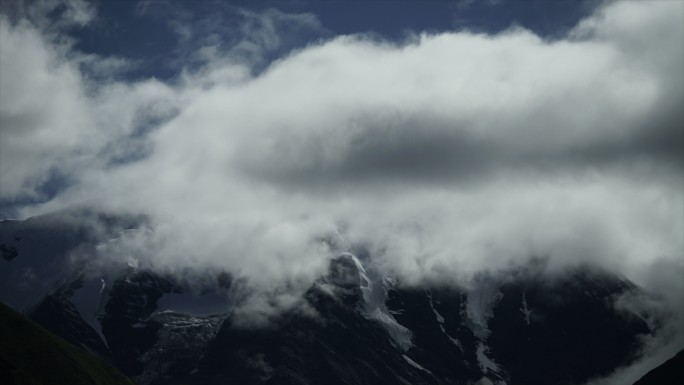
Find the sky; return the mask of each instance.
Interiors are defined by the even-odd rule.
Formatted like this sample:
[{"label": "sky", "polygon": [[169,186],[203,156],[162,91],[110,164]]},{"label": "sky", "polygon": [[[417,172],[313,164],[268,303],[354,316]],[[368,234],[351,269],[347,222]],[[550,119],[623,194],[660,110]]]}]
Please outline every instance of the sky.
[{"label": "sky", "polygon": [[0,11],[0,218],[23,218],[82,205],[114,213],[145,214],[150,228],[124,236],[109,258],[132,254],[151,265],[179,271],[189,266],[227,269],[265,295],[267,306],[287,306],[296,292],[324,272],[331,257],[343,251],[363,252],[369,265],[409,283],[470,278],[479,271],[503,269],[539,257],[547,257],[550,271],[587,262],[612,270],[665,297],[677,312],[684,304],[684,222],[684,1],[533,1],[487,0],[411,2],[352,1],[200,2],[44,0],[3,2]]}]

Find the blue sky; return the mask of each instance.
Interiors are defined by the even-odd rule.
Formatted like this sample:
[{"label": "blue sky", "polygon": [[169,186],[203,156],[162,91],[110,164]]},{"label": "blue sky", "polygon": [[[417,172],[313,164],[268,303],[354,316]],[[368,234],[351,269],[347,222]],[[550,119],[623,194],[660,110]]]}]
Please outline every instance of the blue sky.
[{"label": "blue sky", "polygon": [[[176,76],[181,65],[177,62],[187,49],[210,35],[216,35],[226,47],[238,36],[231,26],[236,26],[245,20],[240,14],[243,10],[258,13],[276,9],[284,13],[313,15],[320,24],[320,29],[304,31],[288,31],[286,27],[277,32],[292,38],[268,57],[269,61],[279,57],[290,50],[333,36],[352,34],[365,34],[392,41],[402,42],[409,35],[423,32],[434,33],[463,30],[494,34],[516,26],[523,27],[549,39],[558,38],[575,26],[579,20],[591,14],[601,2],[596,0],[528,0],[398,1],[237,1],[230,2],[214,1],[125,1],[96,1],[97,16],[94,21],[65,31],[76,39],[76,48],[84,52],[139,60],[137,67],[126,75],[134,77],[154,76],[167,79]],[[192,42],[184,41],[176,32],[180,24],[205,27],[192,36]],[[55,10],[50,16],[57,19],[61,17],[59,10]]]}]

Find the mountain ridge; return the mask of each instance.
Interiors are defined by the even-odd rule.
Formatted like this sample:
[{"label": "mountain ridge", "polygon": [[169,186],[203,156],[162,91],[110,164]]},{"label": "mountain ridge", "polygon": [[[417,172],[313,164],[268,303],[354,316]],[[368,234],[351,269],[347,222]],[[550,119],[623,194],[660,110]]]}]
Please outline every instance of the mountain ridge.
[{"label": "mountain ridge", "polygon": [[[376,271],[365,254],[363,259],[344,251],[330,261],[328,272],[314,282],[295,305],[272,317],[267,325],[246,325],[233,310],[239,304],[234,292],[242,283],[223,270],[178,278],[125,260],[106,271],[94,274],[87,261],[63,270],[63,277],[54,280],[54,289],[44,291],[37,305],[28,307],[30,316],[49,330],[115,365],[141,385],[235,383],[246,384],[502,384],[519,385],[580,383],[606,374],[639,358],[643,337],[657,332],[657,326],[614,305],[619,297],[644,295],[641,289],[624,278],[592,266],[579,266],[552,274],[544,273],[544,259],[533,259],[526,265],[502,271],[477,273],[468,284],[443,283],[407,284]],[[85,254],[117,237],[116,231],[133,231],[122,225],[84,237],[86,244],[74,242],[47,255],[41,247],[27,245],[26,241],[60,245],[48,239],[73,230],[52,226],[49,231],[40,226],[34,231],[26,223],[0,224],[0,240],[11,245],[19,244],[17,258],[2,260],[9,282],[18,282],[21,270],[35,266],[37,276],[46,257],[48,266],[66,262],[74,247]],[[15,298],[23,289],[4,284],[2,298]],[[21,241],[16,241],[16,228],[22,230]],[[33,227],[41,218],[33,218]]]}]

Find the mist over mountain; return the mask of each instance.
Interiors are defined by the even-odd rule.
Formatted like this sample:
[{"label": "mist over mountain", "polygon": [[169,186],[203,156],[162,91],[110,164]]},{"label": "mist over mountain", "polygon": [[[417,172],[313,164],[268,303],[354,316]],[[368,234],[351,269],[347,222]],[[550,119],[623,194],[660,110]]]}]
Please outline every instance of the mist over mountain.
[{"label": "mist over mountain", "polygon": [[284,383],[377,384],[493,384],[604,383],[632,382],[681,348],[678,338],[680,316],[667,298],[638,286],[622,276],[590,264],[552,269],[549,258],[533,258],[507,268],[482,270],[466,282],[459,279],[412,281],[384,273],[362,246],[329,259],[329,267],[299,295],[296,288],[280,288],[287,294],[263,292],[228,270],[208,269],[200,264],[180,270],[161,269],[131,256],[116,260],[109,253],[129,235],[145,230],[145,217],[115,217],[86,210],[70,210],[20,221],[0,221],[0,242],[11,254],[4,254],[0,300],[19,310],[47,330],[96,357],[111,363],[138,384]]},{"label": "mist over mountain", "polygon": [[394,13],[371,1],[365,17],[343,18],[355,5],[282,2],[268,3],[50,1],[5,1],[0,7],[0,219],[0,300],[63,339],[111,363],[139,383],[331,383],[630,384],[684,348],[684,9],[679,1],[583,1],[575,3],[462,1],[396,5]]}]

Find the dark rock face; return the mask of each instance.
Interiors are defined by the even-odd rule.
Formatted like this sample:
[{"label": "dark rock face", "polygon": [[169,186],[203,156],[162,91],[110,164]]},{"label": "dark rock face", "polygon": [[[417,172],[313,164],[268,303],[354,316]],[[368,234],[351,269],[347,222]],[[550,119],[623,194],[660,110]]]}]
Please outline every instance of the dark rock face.
[{"label": "dark rock face", "polygon": [[455,288],[435,287],[430,289],[420,288],[392,288],[388,293],[387,308],[399,323],[411,331],[413,344],[407,353],[417,362],[431,372],[444,383],[461,383],[478,380],[482,375],[477,365],[476,352],[476,336],[466,325],[465,314],[466,296],[464,291]]},{"label": "dark rock face", "polygon": [[95,330],[85,322],[77,310],[67,298],[56,295],[49,295],[29,314],[30,319],[49,331],[74,345],[82,348],[92,354],[107,361],[111,360],[111,354]]},{"label": "dark rock face", "polygon": [[680,383],[684,377],[684,349],[661,365],[649,372],[636,382],[633,385],[652,385],[673,384]]},{"label": "dark rock face", "polygon": [[141,356],[137,359],[144,365],[144,371],[135,378],[137,382],[143,384],[163,384],[174,382],[174,379],[185,378],[196,368],[207,346],[215,337],[225,318],[223,315],[195,316],[169,311],[163,311],[152,316],[152,321],[162,325],[157,332],[157,338],[155,344]]},{"label": "dark rock face", "polygon": [[4,260],[10,261],[18,255],[18,251],[16,246],[10,245],[9,246],[3,243],[1,244],[0,245],[0,255],[1,253]]},{"label": "dark rock face", "polygon": [[[514,273],[502,278],[489,298],[478,298],[472,291],[482,290],[476,286],[467,291],[446,287],[427,289],[393,290],[389,292],[387,307],[395,312],[395,318],[412,332],[414,345],[410,351],[422,365],[449,383],[462,383],[470,379],[486,378],[493,382],[504,381],[508,384],[561,384],[582,383],[594,377],[606,375],[616,368],[632,361],[641,346],[640,336],[651,332],[644,319],[615,310],[612,302],[619,296],[637,290],[634,286],[611,275],[580,269],[552,279]],[[472,310],[472,302],[480,300],[490,304],[490,315],[481,318],[486,324],[477,325],[478,317]]]},{"label": "dark rock face", "polygon": [[173,291],[173,285],[168,281],[148,272],[132,271],[115,282],[110,294],[110,298],[105,307],[105,313],[102,319],[102,332],[106,339],[115,363],[127,376],[135,376],[142,373],[144,365],[138,361],[138,357],[152,347],[157,339],[157,332],[161,329],[161,324],[157,320],[149,319],[156,307],[157,300],[164,294]]},{"label": "dark rock face", "polygon": [[[643,319],[620,312],[614,308],[613,303],[617,296],[636,290],[635,286],[608,274],[601,274],[584,269],[551,281],[544,279],[507,282],[501,288],[502,298],[495,308],[489,324],[492,333],[488,341],[493,354],[509,374],[511,383],[528,384],[565,384],[582,383],[593,377],[607,375],[615,368],[628,363],[636,356],[641,345],[637,336],[649,333],[649,327]],[[528,310],[523,311],[522,302]]]},{"label": "dark rock face", "polygon": [[[504,276],[481,276],[468,288],[454,286],[406,287],[387,279],[372,283],[357,260],[346,257],[341,264],[334,262],[329,275],[320,279],[305,293],[300,305],[274,319],[268,327],[246,328],[238,326],[231,315],[194,315],[173,311],[158,311],[157,302],[162,296],[180,291],[174,283],[151,272],[132,269],[113,284],[101,322],[108,346],[104,345],[95,331],[87,325],[66,297],[49,296],[34,310],[32,317],[58,335],[103,357],[109,357],[123,371],[141,384],[420,384],[560,384],[581,383],[593,377],[604,375],[635,358],[640,345],[639,336],[651,332],[643,319],[616,310],[613,303],[618,296],[638,290],[635,286],[609,274],[579,269],[551,279],[513,272]],[[370,303],[375,284],[384,294],[380,303]]]},{"label": "dark rock face", "polygon": [[0,301],[20,311],[25,312],[36,306],[48,294],[53,294],[65,284],[64,280],[71,282],[82,273],[84,260],[74,257],[79,256],[86,257],[95,254],[96,245],[118,237],[122,231],[133,228],[145,222],[143,217],[114,217],[85,210],[70,210],[32,218],[23,221],[9,220],[0,222],[0,283]]},{"label": "dark rock face", "polygon": [[31,223],[0,223],[0,241],[18,248],[18,256],[0,262],[6,270],[0,270],[0,299],[21,308],[33,297],[31,317],[48,330],[95,355],[106,358],[141,385],[212,384],[488,384],[524,385],[581,383],[630,363],[641,349],[641,337],[652,332],[644,319],[614,305],[621,296],[639,294],[639,289],[626,280],[595,269],[577,268],[553,275],[542,274],[538,261],[522,268],[495,273],[481,273],[465,286],[445,285],[408,286],[376,272],[368,272],[356,256],[346,253],[331,261],[328,274],[315,282],[292,309],[276,316],[267,327],[245,328],[232,312],[235,299],[230,298],[232,288],[241,284],[226,272],[213,272],[202,276],[171,277],[125,264],[105,272],[81,271],[78,264],[62,270],[69,251],[78,246],[80,254],[94,253],[101,239],[78,226],[64,229],[36,220]]},{"label": "dark rock face", "polygon": [[402,352],[393,344],[386,331],[378,322],[363,316],[356,307],[343,305],[350,298],[344,298],[339,302],[330,297],[329,293],[315,286],[306,295],[306,301],[317,310],[319,317],[313,318],[295,311],[285,314],[272,327],[254,330],[246,330],[233,327],[230,318],[226,321],[215,339],[209,346],[195,376],[181,380],[177,383],[200,383],[271,384],[414,384],[425,383],[436,384],[441,382],[429,373],[412,366],[402,357]]},{"label": "dark rock face", "polygon": [[[388,284],[386,308],[369,311],[362,291],[348,283],[357,280],[348,262],[343,265],[346,279],[340,280],[338,274],[321,279],[305,295],[304,304],[316,310],[317,316],[313,317],[295,309],[283,315],[266,328],[248,329],[237,327],[229,317],[207,347],[194,372],[162,383],[177,384],[187,383],[284,384],[464,384],[477,383],[538,384],[567,384],[585,381],[596,376],[604,375],[634,358],[639,344],[639,335],[651,332],[644,321],[615,311],[611,303],[614,297],[637,288],[612,276],[579,270],[552,281],[528,277],[506,277],[503,283],[489,279],[484,281],[498,283],[490,298],[480,298],[489,308],[489,315],[478,320],[468,303],[477,297],[472,291],[453,287],[414,288]],[[409,333],[410,345],[406,347],[397,342],[397,327]],[[485,325],[474,324],[484,319]]]},{"label": "dark rock face", "polygon": [[[634,286],[613,276],[581,269],[552,279],[510,275],[502,278],[483,277],[468,289],[454,286],[406,287],[387,280],[372,283],[353,259],[331,267],[331,274],[316,282],[304,296],[301,305],[279,316],[267,327],[248,329],[236,325],[231,315],[194,315],[171,311],[157,311],[157,302],[163,296],[178,290],[172,282],[151,272],[131,270],[113,283],[100,323],[107,347],[66,297],[69,290],[45,298],[30,314],[34,320],[61,337],[101,357],[111,359],[122,371],[142,384],[320,384],[467,384],[471,383],[550,384],[580,383],[594,377],[604,375],[635,358],[640,347],[639,336],[651,332],[643,319],[615,310],[613,302],[618,296],[637,290]],[[379,305],[368,302],[374,285],[382,284],[385,297]]]}]

